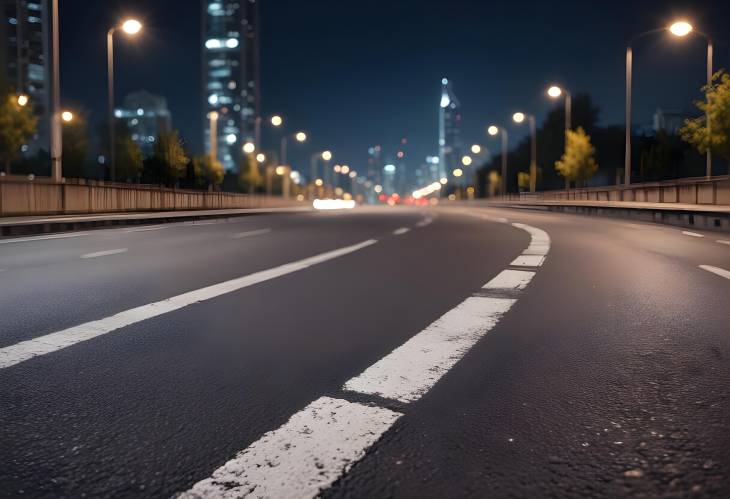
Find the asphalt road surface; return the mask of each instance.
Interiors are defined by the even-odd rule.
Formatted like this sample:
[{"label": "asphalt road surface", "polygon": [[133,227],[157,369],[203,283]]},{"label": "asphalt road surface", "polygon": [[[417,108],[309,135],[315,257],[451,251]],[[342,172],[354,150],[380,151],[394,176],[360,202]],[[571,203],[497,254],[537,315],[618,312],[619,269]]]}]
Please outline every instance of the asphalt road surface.
[{"label": "asphalt road surface", "polygon": [[347,212],[319,212],[93,231],[0,241],[0,497],[402,497],[730,497],[730,236],[620,220],[466,206],[436,209],[362,208]]}]

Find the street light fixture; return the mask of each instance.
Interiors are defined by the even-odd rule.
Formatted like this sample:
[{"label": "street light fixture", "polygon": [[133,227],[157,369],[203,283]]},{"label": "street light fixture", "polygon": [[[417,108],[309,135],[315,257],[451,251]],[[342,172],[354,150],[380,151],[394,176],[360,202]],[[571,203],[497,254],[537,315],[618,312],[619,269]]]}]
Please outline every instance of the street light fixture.
[{"label": "street light fixture", "polygon": [[471,152],[474,154],[480,154],[482,150],[482,148],[480,145],[476,144],[475,144],[471,146]]},{"label": "street light fixture", "polygon": [[17,98],[17,102],[19,106],[24,107],[28,104],[29,100],[29,99],[28,95],[24,94],[20,94]]},{"label": "street light fixture", "polygon": [[569,130],[573,127],[571,126],[572,118],[572,96],[570,92],[565,89],[555,85],[552,86],[547,89],[547,94],[551,99],[556,99],[560,97],[564,94],[565,102],[565,129]]},{"label": "street light fixture", "polygon": [[266,161],[266,157],[265,154],[261,153],[260,153],[256,155],[256,159],[258,163],[263,163]]},{"label": "street light fixture", "polygon": [[530,192],[532,193],[536,192],[537,169],[537,148],[536,125],[536,121],[534,115],[527,115],[521,112],[516,112],[513,116],[514,123],[521,124],[527,119],[529,122],[531,137],[531,152],[530,175]]},{"label": "street light fixture", "polygon": [[331,151],[327,150],[326,150],[321,153],[321,156],[324,161],[329,161],[332,159],[332,155]]},{"label": "street light fixture", "polygon": [[273,115],[275,116],[272,116],[270,121],[273,126],[276,127],[280,127],[283,123],[283,119],[282,117],[278,115]]},{"label": "street light fixture", "polygon": [[501,133],[501,192],[502,196],[506,195],[507,162],[508,154],[508,131],[503,127],[499,127],[495,125],[490,125],[487,129],[487,133],[491,136],[495,136]]},{"label": "street light fixture", "polygon": [[452,173],[454,177],[461,177],[463,174],[463,170],[459,168],[455,168]]},{"label": "street light fixture", "polygon": [[61,115],[62,121],[65,123],[69,123],[73,121],[74,117],[73,113],[69,111],[65,111],[61,113]]},{"label": "street light fixture", "polygon": [[463,156],[461,161],[464,166],[469,166],[471,165],[473,161],[471,157],[469,156]]},{"label": "street light fixture", "polygon": [[107,34],[108,95],[108,109],[109,131],[110,157],[110,176],[112,181],[115,181],[116,155],[115,134],[114,97],[114,57],[113,38],[116,31],[120,29],[126,34],[130,36],[136,36],[142,29],[142,23],[135,19],[126,19],[121,25],[110,28]]},{"label": "street light fixture", "polygon": [[[625,109],[626,113],[625,132],[625,176],[624,181],[625,185],[631,185],[631,125],[632,103],[633,63],[633,52],[632,45],[636,40],[646,36],[667,31],[672,35],[678,38],[684,38],[692,33],[696,33],[707,40],[707,84],[709,88],[712,84],[713,66],[713,44],[709,35],[697,30],[687,20],[677,20],[668,27],[650,30],[639,34],[630,39],[626,49],[626,98]],[[706,155],[706,174],[708,178],[712,176],[712,154],[709,146]],[[710,131],[709,105],[706,112],[706,121],[708,136]]]},{"label": "street light fixture", "polygon": [[255,143],[251,142],[247,142],[243,145],[242,149],[244,153],[249,154],[253,153],[256,149]]},{"label": "street light fixture", "polygon": [[301,143],[301,142],[305,142],[307,140],[307,136],[306,133],[302,132],[298,132],[295,136],[296,140]]}]

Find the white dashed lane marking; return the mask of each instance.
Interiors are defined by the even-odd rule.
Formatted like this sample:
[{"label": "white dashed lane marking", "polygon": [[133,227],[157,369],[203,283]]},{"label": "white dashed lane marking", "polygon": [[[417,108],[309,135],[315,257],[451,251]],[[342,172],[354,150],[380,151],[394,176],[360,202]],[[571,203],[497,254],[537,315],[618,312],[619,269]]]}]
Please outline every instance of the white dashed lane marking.
[{"label": "white dashed lane marking", "polygon": [[730,280],[730,271],[726,270],[722,268],[708,265],[699,265],[699,268]]},{"label": "white dashed lane marking", "polygon": [[682,231],[682,234],[688,236],[698,238],[704,238],[705,236],[701,234],[693,232],[687,231]]},{"label": "white dashed lane marking", "polygon": [[96,252],[85,254],[79,258],[85,259],[89,259],[126,253],[129,250],[126,248],[120,248],[118,249],[114,249]]},{"label": "white dashed lane marking", "polygon": [[72,233],[60,234],[55,234],[38,236],[4,239],[0,239],[0,244],[9,244],[30,242],[46,240],[63,239],[80,237],[89,235],[91,232],[76,232]]},{"label": "white dashed lane marking", "polygon": [[279,428],[267,433],[214,472],[211,477],[197,483],[188,491],[178,497],[187,499],[200,498],[239,498],[243,497],[290,498],[314,497],[349,470],[352,465],[364,456],[365,452],[394,424],[401,414],[387,409],[326,397],[322,397],[291,417],[289,421]]},{"label": "white dashed lane marking", "polygon": [[398,228],[400,229],[396,229],[393,233],[395,235],[402,235],[407,233],[411,230],[408,228]]},{"label": "white dashed lane marking", "polygon": [[230,236],[235,239],[239,239],[251,237],[266,234],[271,232],[270,227],[265,229],[253,230],[250,231],[237,233]]},{"label": "white dashed lane marking", "polygon": [[357,251],[376,243],[376,240],[369,240],[358,244],[338,249],[231,280],[192,291],[163,300],[124,311],[106,318],[90,322],[12,345],[0,349],[0,369],[7,368],[38,356],[48,354],[109,333],[130,325],[254,285],[299,271]]},{"label": "white dashed lane marking", "polygon": [[717,240],[716,242],[720,244],[729,245],[730,245],[730,240]]},{"label": "white dashed lane marking", "polygon": [[466,354],[474,344],[495,326],[503,314],[509,310],[516,300],[512,299],[480,297],[470,297],[455,308],[451,310],[414,337],[356,377],[344,384],[345,390],[374,395],[406,403],[416,401],[424,394]]}]

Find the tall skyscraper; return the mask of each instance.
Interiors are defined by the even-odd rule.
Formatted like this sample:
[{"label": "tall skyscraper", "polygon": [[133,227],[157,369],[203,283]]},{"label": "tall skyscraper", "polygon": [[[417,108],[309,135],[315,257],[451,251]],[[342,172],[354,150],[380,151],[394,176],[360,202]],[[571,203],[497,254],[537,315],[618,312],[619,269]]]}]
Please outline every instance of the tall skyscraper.
[{"label": "tall skyscraper", "polygon": [[122,107],[115,109],[115,117],[126,125],[133,141],[137,143],[145,156],[151,156],[154,149],[154,144],[162,131],[171,131],[171,115],[165,98],[157,96],[143,90],[126,96]]},{"label": "tall skyscraper", "polygon": [[258,141],[257,119],[260,115],[259,43],[258,0],[202,0],[202,28],[203,38],[202,57],[204,97],[205,143],[207,152],[211,148],[210,125],[209,113],[218,112],[217,131],[217,155],[227,171],[236,170],[242,153],[242,146],[247,140]]},{"label": "tall skyscraper", "polygon": [[439,160],[440,176],[445,177],[459,185],[463,184],[466,176],[458,177],[453,177],[453,171],[458,168],[462,168],[461,161],[463,146],[461,138],[461,106],[453,91],[450,80],[443,78],[439,112]]},{"label": "tall skyscraper", "polygon": [[49,20],[49,10],[46,0],[0,0],[0,69],[4,83],[19,94],[28,95],[33,110],[38,119],[38,130],[30,145],[31,152],[41,147],[48,149],[48,136],[50,96],[49,89],[50,71],[48,18]]}]

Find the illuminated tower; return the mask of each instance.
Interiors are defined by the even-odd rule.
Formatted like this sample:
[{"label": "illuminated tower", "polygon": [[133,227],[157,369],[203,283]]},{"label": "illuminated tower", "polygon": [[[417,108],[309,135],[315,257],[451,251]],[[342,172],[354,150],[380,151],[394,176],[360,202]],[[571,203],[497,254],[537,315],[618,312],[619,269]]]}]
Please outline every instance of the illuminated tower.
[{"label": "illuminated tower", "polygon": [[[440,176],[448,178],[451,181],[455,180],[452,173],[454,169],[461,168],[460,162],[462,147],[460,130],[461,122],[461,106],[452,89],[451,84],[445,77],[442,81],[442,87],[439,112],[439,168]],[[461,184],[464,177],[457,179],[457,184]]]},{"label": "illuminated tower", "polygon": [[202,0],[202,28],[203,36],[202,61],[204,97],[204,138],[207,152],[211,147],[209,115],[214,111],[218,113],[217,132],[217,155],[227,171],[236,170],[240,159],[242,145],[247,141],[256,139],[257,120],[260,114],[259,55],[259,25],[258,18],[259,0]]}]

